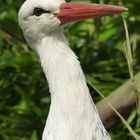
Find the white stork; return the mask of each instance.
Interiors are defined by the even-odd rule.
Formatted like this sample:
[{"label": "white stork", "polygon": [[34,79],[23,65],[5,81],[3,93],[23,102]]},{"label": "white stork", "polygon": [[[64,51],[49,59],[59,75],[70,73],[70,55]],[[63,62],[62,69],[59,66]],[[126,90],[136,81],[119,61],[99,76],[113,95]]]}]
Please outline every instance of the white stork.
[{"label": "white stork", "polygon": [[84,75],[79,62],[74,52],[70,49],[69,44],[67,40],[64,35],[64,25],[70,22],[86,19],[106,16],[110,16],[114,14],[122,12],[127,10],[126,8],[108,5],[87,4],[75,3],[67,3],[63,0],[26,0],[22,6],[19,12],[19,24],[24,34],[24,36],[29,46],[33,48],[37,53],[40,59],[41,64],[44,72],[48,81],[51,95],[51,103],[50,110],[46,124],[43,134],[42,140],[111,140],[107,133],[99,117],[98,112],[93,102],[88,89]]}]

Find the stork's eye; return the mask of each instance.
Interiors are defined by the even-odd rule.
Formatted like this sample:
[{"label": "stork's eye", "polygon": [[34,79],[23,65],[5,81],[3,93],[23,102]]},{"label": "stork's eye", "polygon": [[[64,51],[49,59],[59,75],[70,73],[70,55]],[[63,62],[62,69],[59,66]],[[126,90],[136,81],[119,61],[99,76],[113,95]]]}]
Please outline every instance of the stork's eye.
[{"label": "stork's eye", "polygon": [[34,11],[33,15],[38,16],[40,16],[44,13],[50,13],[50,11],[46,11],[40,8],[35,8]]}]

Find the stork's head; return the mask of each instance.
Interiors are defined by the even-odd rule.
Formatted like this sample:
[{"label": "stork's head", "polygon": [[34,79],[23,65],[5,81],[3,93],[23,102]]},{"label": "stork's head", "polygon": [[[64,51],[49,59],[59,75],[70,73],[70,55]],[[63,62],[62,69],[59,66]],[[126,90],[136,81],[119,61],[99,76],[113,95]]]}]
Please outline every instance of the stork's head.
[{"label": "stork's head", "polygon": [[50,35],[52,31],[53,32],[63,28],[62,24],[63,25],[67,23],[83,19],[95,18],[97,17],[110,16],[114,14],[122,12],[128,10],[125,8],[116,6],[106,5],[89,4],[71,3],[67,3],[66,4],[64,0],[26,0],[24,4],[22,6],[19,12],[19,23],[24,33],[25,38],[28,40],[35,40],[47,35]]}]

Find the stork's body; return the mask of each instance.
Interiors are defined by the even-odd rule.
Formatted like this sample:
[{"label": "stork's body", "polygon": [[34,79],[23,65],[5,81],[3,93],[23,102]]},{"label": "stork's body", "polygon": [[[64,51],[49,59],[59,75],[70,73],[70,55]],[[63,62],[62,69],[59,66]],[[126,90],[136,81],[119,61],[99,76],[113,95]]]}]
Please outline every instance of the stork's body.
[{"label": "stork's body", "polygon": [[61,30],[56,36],[56,32],[52,37],[43,37],[41,45],[37,46],[37,51],[40,57],[42,66],[48,80],[51,96],[51,105],[50,110],[45,129],[43,135],[43,140],[109,140],[105,130],[99,118],[98,113],[89,93],[82,70],[80,64],[75,55],[69,47],[67,42]]},{"label": "stork's body", "polygon": [[[63,30],[62,23],[66,23],[73,20],[77,20],[77,17],[73,18],[62,17],[67,15],[68,5],[63,5],[60,9],[59,7],[63,1],[53,0],[54,7],[47,7],[47,5],[51,5],[51,1],[47,0],[27,0],[24,5],[21,9],[19,15],[19,21],[25,37],[28,43],[38,54],[40,58],[41,64],[48,81],[51,95],[51,105],[50,110],[44,131],[42,140],[110,140],[110,139],[100,119],[96,108],[93,102],[86,84],[85,78],[79,62],[76,56],[70,48],[68,43],[64,35]],[[49,11],[53,10],[52,14],[48,14],[40,15],[40,12],[35,11],[37,7],[45,8],[45,4]],[[24,11],[29,5],[31,3],[32,7],[25,15]],[[47,23],[43,23],[45,18],[49,18]],[[64,12],[59,11],[63,7]],[[31,11],[33,11],[33,16],[31,16]],[[35,25],[30,26],[30,22]],[[60,12],[58,15],[58,11]]]}]

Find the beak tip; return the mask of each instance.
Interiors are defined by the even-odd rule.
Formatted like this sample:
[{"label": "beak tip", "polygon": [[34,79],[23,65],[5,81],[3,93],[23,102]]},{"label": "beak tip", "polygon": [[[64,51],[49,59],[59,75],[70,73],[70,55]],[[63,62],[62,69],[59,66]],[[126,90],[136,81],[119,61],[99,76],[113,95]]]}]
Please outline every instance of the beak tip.
[{"label": "beak tip", "polygon": [[[128,8],[125,7],[121,7],[120,5],[120,12],[124,12],[128,11]],[[119,6],[118,5],[118,7],[119,7]]]},{"label": "beak tip", "polygon": [[128,8],[124,8],[125,11],[128,11]]},{"label": "beak tip", "polygon": [[122,10],[122,12],[128,11],[128,8],[124,7],[120,7]]},{"label": "beak tip", "polygon": [[[106,8],[109,10],[113,12],[124,12],[128,11],[128,8],[120,6],[109,5],[108,4]],[[110,9],[111,9],[112,10],[110,10]]]}]

